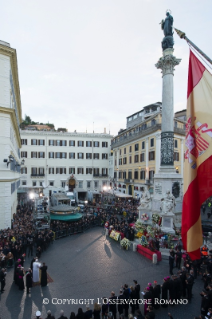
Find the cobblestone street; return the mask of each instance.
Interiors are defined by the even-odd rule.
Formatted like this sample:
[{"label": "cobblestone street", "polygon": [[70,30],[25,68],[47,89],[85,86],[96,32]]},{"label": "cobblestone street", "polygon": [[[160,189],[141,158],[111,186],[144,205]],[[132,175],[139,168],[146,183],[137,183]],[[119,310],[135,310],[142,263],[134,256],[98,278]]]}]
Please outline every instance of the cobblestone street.
[{"label": "cobblestone street", "polygon": [[[48,273],[54,281],[46,287],[42,288],[38,286],[32,288],[32,293],[27,296],[26,291],[21,292],[13,282],[13,269],[9,269],[7,274],[5,291],[1,296],[1,319],[29,319],[35,317],[35,312],[39,309],[42,314],[42,318],[46,318],[46,312],[50,309],[55,318],[59,318],[59,311],[63,308],[66,316],[70,316],[71,311],[77,312],[78,307],[82,307],[85,311],[85,304],[68,304],[67,301],[63,305],[63,299],[92,299],[96,302],[97,298],[108,297],[113,289],[118,296],[120,287],[124,284],[134,285],[133,280],[136,279],[141,286],[141,291],[146,287],[147,283],[156,280],[161,283],[164,276],[169,276],[168,260],[164,260],[158,265],[154,265],[147,259],[139,254],[132,251],[125,251],[120,248],[119,244],[111,239],[105,240],[101,228],[97,227],[82,234],[76,235],[55,241],[41,257],[40,261],[46,263],[48,267]],[[203,282],[199,279],[197,279],[193,289],[194,296],[192,302],[186,305],[177,305],[159,309],[155,311],[157,319],[167,318],[168,311],[172,314],[174,319],[191,318],[200,314],[200,298],[199,293],[203,287]],[[25,269],[29,268],[31,258],[27,258],[25,264]],[[141,309],[143,314],[143,305]]]}]

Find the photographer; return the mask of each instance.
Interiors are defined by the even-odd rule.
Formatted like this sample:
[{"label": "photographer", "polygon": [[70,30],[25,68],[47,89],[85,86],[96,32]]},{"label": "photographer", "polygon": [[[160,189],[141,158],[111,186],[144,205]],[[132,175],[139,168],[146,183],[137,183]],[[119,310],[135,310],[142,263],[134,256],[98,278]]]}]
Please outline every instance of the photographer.
[{"label": "photographer", "polygon": [[6,274],[6,269],[2,268],[0,271],[0,275],[1,289],[1,293],[5,292],[4,291],[5,283],[5,279],[7,272]]}]

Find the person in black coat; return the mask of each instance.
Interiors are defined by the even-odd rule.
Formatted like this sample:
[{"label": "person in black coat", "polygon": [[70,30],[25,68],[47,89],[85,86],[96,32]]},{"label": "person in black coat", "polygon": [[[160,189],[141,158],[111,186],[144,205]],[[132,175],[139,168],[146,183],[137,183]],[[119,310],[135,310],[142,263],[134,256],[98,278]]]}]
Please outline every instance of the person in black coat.
[{"label": "person in black coat", "polygon": [[62,309],[60,312],[60,317],[57,319],[69,319],[65,316],[64,315],[64,311]]},{"label": "person in black coat", "polygon": [[176,291],[175,287],[176,287],[174,280],[174,276],[172,276],[172,278],[169,282],[169,298],[170,298],[172,302],[176,299]]},{"label": "person in black coat", "polygon": [[48,268],[45,264],[44,262],[42,267],[40,267],[41,273],[41,286],[43,287],[47,285],[47,268]]},{"label": "person in black coat", "polygon": [[170,252],[169,261],[169,271],[170,275],[173,275],[174,261],[174,253],[172,252]]},{"label": "person in black coat", "polygon": [[78,308],[78,312],[76,316],[76,319],[84,319],[84,314],[82,308]]},{"label": "person in black coat", "polygon": [[114,319],[116,319],[116,310],[117,312],[116,305],[116,301],[114,301],[118,298],[117,297],[113,291],[111,293],[111,297],[109,297],[109,311],[112,312],[113,316]]},{"label": "person in black coat", "polygon": [[1,293],[5,292],[4,291],[5,283],[6,272],[6,269],[2,268],[0,271],[0,275],[1,289]]},{"label": "person in black coat", "polygon": [[154,304],[154,308],[156,309],[160,308],[160,302],[161,286],[156,282],[158,281],[154,281],[153,294]]},{"label": "person in black coat", "polygon": [[118,310],[119,316],[123,314],[124,309],[124,305],[123,305],[121,300],[124,300],[124,295],[122,289],[120,289],[120,295],[118,297],[118,301],[119,299],[118,304]]},{"label": "person in black coat", "polygon": [[[166,300],[164,301],[168,300],[168,295],[169,283],[167,279],[167,278],[168,277],[164,278],[164,282],[161,287],[162,293],[161,299]],[[165,304],[161,304],[161,306],[165,308],[166,307],[169,305]]]},{"label": "person in black coat", "polygon": [[148,288],[145,288],[143,298],[145,300],[144,307],[144,314],[145,316],[148,312],[148,303],[150,303],[153,297],[151,290],[150,292],[150,287],[146,287]]},{"label": "person in black coat", "polygon": [[84,319],[91,319],[92,317],[92,311],[89,306],[88,304],[86,307],[86,311],[84,313]]},{"label": "person in black coat", "polygon": [[177,250],[176,255],[176,266],[179,270],[181,266],[182,253],[181,250],[180,252],[178,248]]},{"label": "person in black coat", "polygon": [[106,317],[107,316],[109,307],[107,302],[107,298],[105,296],[103,299],[102,307],[101,311],[102,309],[102,318]]},{"label": "person in black coat", "polygon": [[133,286],[130,287],[131,291],[130,296],[130,301],[131,299],[132,303],[130,303],[131,309],[131,313],[134,315],[136,309],[136,305],[135,301],[137,301],[137,297],[136,299],[137,295],[136,292]]},{"label": "person in black coat", "polygon": [[29,294],[29,288],[32,288],[32,272],[31,268],[29,268],[25,275],[26,275],[26,280],[27,294]]},{"label": "person in black coat", "polygon": [[[126,283],[123,287],[123,292],[124,298],[125,300],[129,300],[130,296],[130,289],[129,289],[127,284]],[[124,313],[125,317],[128,317],[129,305],[127,302],[125,302],[124,307]]]},{"label": "person in black coat", "polygon": [[137,282],[137,280],[134,280],[135,285],[134,290],[135,288],[137,302],[136,305],[136,309],[139,309],[139,305],[140,293],[140,286]]}]

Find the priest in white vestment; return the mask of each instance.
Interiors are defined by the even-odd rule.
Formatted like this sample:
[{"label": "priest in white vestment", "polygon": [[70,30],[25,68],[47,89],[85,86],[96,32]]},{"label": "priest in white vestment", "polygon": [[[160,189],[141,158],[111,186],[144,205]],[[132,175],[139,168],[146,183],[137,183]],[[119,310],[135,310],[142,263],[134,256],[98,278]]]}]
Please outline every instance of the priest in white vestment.
[{"label": "priest in white vestment", "polygon": [[39,272],[39,268],[41,267],[41,263],[38,262],[38,260],[37,258],[33,264],[33,282],[38,282],[40,281]]}]

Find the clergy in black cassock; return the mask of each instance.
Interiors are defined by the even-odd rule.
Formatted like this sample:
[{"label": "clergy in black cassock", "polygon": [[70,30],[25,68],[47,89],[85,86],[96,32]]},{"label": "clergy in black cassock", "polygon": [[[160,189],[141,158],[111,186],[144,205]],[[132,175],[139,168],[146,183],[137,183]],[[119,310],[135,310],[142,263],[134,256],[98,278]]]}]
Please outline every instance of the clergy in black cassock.
[{"label": "clergy in black cassock", "polygon": [[40,267],[41,273],[41,286],[43,287],[47,285],[47,268],[48,268],[45,264],[44,262],[42,267]]},{"label": "clergy in black cassock", "polygon": [[26,280],[27,294],[29,293],[29,288],[32,288],[32,271],[30,267],[26,273]]}]

